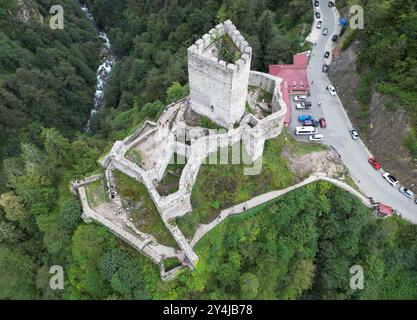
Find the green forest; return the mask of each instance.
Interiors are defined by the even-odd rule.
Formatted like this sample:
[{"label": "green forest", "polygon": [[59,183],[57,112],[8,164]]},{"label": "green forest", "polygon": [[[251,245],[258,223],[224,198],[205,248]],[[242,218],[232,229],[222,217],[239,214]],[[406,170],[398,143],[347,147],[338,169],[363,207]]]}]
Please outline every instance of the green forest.
[{"label": "green forest", "polygon": [[358,70],[363,78],[358,96],[359,100],[365,105],[369,104],[373,87],[376,91],[388,96],[386,106],[390,111],[397,105],[405,106],[409,113],[413,127],[404,143],[414,157],[417,156],[417,98],[415,93],[417,89],[417,6],[415,1],[411,0],[383,1],[379,0],[354,0],[350,1],[341,1],[341,5],[353,2],[363,6],[365,23],[366,27],[362,30],[354,30],[349,34],[345,47],[355,40],[360,40],[361,45],[358,62]]},{"label": "green forest", "polygon": [[[111,40],[117,61],[106,89],[104,107],[93,120],[91,132],[84,132],[96,85],[95,73],[100,61],[101,43],[96,31],[84,16],[77,2],[70,0],[23,0],[31,15],[26,22],[18,17],[19,5],[17,0],[0,0],[0,299],[304,299],[417,299],[417,227],[397,218],[378,220],[352,196],[326,183],[318,183],[301,189],[273,202],[226,221],[199,242],[196,248],[200,261],[196,272],[185,271],[174,281],[162,282],[156,265],[97,224],[86,224],[81,221],[79,200],[68,190],[70,181],[99,171],[98,160],[116,139],[123,138],[147,118],[155,119],[165,104],[187,94],[186,48],[221,20],[232,19],[254,49],[253,70],[266,70],[269,63],[290,62],[293,54],[304,48],[303,39],[310,29],[312,18],[310,1],[296,0],[172,0],[168,1],[156,0],[85,0],[100,27],[106,30]],[[404,92],[412,92],[416,82],[403,82],[414,75],[397,66],[407,53],[410,58],[403,62],[415,67],[415,41],[397,43],[406,47],[403,51],[393,49],[392,64],[364,58],[364,63],[391,66],[382,83],[397,82]],[[61,4],[65,11],[65,29],[52,31],[48,26],[49,7]],[[353,291],[349,288],[350,268],[355,263],[365,268],[365,290]],[[48,270],[54,265],[61,265],[65,272],[64,290],[52,290],[49,285],[51,275]],[[372,49],[378,37],[387,37],[387,48],[402,37],[389,37],[381,31],[369,36],[367,45]],[[415,29],[415,17],[405,29],[410,40]],[[382,28],[382,19],[370,16],[376,28]],[[411,1],[383,1],[393,6],[397,3],[408,5]],[[403,15],[415,15],[415,11],[405,10]]]}]

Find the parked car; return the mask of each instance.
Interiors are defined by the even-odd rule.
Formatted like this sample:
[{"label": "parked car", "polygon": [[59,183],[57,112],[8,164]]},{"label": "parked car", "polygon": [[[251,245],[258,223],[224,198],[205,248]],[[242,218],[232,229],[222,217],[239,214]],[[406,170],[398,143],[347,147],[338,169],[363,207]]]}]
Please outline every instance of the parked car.
[{"label": "parked car", "polygon": [[319,125],[318,121],[312,120],[306,120],[303,122],[303,126],[307,127],[310,126],[317,127]]},{"label": "parked car", "polygon": [[312,105],[311,101],[307,100],[306,99],[303,103],[306,109],[310,109]]},{"label": "parked car", "polygon": [[324,64],[322,68],[322,72],[327,73],[329,69],[329,66],[325,64]]},{"label": "parked car", "polygon": [[334,42],[336,42],[338,39],[338,35],[333,35],[332,40]]},{"label": "parked car", "polygon": [[306,120],[314,120],[314,117],[310,115],[301,115],[298,117],[298,121],[300,122],[304,122]]},{"label": "parked car", "polygon": [[330,85],[325,88],[329,91],[330,95],[334,96],[336,95],[336,91],[333,85]]},{"label": "parked car", "polygon": [[369,158],[368,161],[371,165],[373,167],[377,170],[380,170],[381,168],[381,166],[379,162],[374,158]]},{"label": "parked car", "polygon": [[359,139],[359,134],[357,130],[355,129],[351,129],[350,131],[349,129],[350,134],[352,138],[352,139],[357,140]]},{"label": "parked car", "polygon": [[330,54],[329,50],[328,52],[327,50],[324,55],[324,58],[327,58],[325,59],[329,58]]},{"label": "parked car", "polygon": [[414,197],[414,193],[410,190],[404,187],[400,187],[402,188],[399,188],[399,190],[402,194],[411,199],[412,198]]},{"label": "parked car", "polygon": [[321,128],[325,128],[327,127],[327,123],[325,119],[326,118],[320,118],[319,120],[319,124]]},{"label": "parked car", "polygon": [[316,11],[315,14],[316,18],[319,19],[321,18],[321,16],[320,12]]},{"label": "parked car", "polygon": [[390,184],[394,187],[396,187],[399,183],[399,182],[395,177],[390,174],[390,173],[387,172],[383,174],[383,178]]},{"label": "parked car", "polygon": [[319,7],[319,1],[317,0],[315,0],[314,5],[315,7]]},{"label": "parked car", "polygon": [[319,20],[316,25],[317,30],[318,29],[321,29],[322,25],[322,21],[320,20]]},{"label": "parked car", "polygon": [[332,7],[336,5],[335,4],[333,1],[329,1],[328,3],[328,7]]},{"label": "parked car", "polygon": [[309,138],[310,141],[315,142],[322,142],[324,137],[322,136],[324,135],[318,134],[314,134],[316,135],[311,135]]},{"label": "parked car", "polygon": [[294,96],[293,101],[295,102],[299,102],[303,101],[307,99],[307,96],[305,95],[296,95],[298,96]]},{"label": "parked car", "polygon": [[328,34],[328,29],[326,28],[324,28],[322,32],[322,33],[323,36],[327,36]]},{"label": "parked car", "polygon": [[305,104],[301,102],[302,103],[297,103],[296,105],[296,109],[299,110],[306,109]]},{"label": "parked car", "polygon": [[299,103],[296,104],[296,109],[299,110],[307,109],[311,109],[311,103],[303,102]]}]

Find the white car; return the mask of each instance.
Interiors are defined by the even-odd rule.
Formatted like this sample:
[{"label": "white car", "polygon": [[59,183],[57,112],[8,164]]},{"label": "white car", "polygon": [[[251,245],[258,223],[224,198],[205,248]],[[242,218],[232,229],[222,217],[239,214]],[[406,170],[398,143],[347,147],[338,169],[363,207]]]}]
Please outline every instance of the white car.
[{"label": "white car", "polygon": [[307,96],[305,95],[296,95],[298,96],[294,96],[293,100],[295,101],[293,102],[298,102],[303,101],[307,99]]},{"label": "white car", "polygon": [[322,142],[324,138],[324,136],[320,134],[316,134],[309,136],[309,140],[313,142]]},{"label": "white car", "polygon": [[336,95],[336,91],[333,85],[329,85],[327,88],[328,92],[329,90],[330,95],[334,96]]},{"label": "white car", "polygon": [[316,25],[317,30],[318,29],[321,29],[322,25],[322,21],[320,20],[319,20]]},{"label": "white car", "polygon": [[412,198],[414,197],[414,193],[410,190],[406,189],[408,188],[402,187],[400,188],[399,189],[399,190],[402,194],[411,199]]},{"label": "white car", "polygon": [[296,106],[296,108],[297,110],[306,109],[306,108],[305,104],[301,103],[297,103]]},{"label": "white car", "polygon": [[357,130],[353,129],[352,129],[350,130],[349,131],[351,136],[353,140],[358,140],[359,138],[359,134]]},{"label": "white car", "polygon": [[390,184],[394,187],[396,187],[399,183],[399,182],[395,177],[390,174],[390,173],[387,172],[383,174],[383,178]]}]

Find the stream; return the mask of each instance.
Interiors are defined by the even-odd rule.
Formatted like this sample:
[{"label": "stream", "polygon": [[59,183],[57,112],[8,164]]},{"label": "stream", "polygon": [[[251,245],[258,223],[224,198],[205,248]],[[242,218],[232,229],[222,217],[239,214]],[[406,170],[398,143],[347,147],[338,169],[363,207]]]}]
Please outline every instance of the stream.
[{"label": "stream", "polygon": [[84,13],[86,17],[93,25],[97,32],[99,37],[102,41],[103,45],[100,55],[102,63],[99,66],[96,73],[96,80],[97,80],[95,93],[94,100],[85,129],[86,132],[90,132],[91,121],[96,113],[102,108],[104,100],[104,93],[105,87],[113,66],[116,62],[116,58],[112,52],[111,44],[109,39],[106,33],[98,27],[93,16],[90,11],[86,5],[80,3],[81,9]]}]

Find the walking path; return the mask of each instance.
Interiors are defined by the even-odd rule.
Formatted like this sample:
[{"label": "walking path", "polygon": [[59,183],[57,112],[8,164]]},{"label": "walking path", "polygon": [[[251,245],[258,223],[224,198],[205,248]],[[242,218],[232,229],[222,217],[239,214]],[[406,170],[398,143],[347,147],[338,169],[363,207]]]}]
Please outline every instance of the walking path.
[{"label": "walking path", "polygon": [[369,199],[364,196],[359,192],[347,184],[336,179],[330,178],[320,173],[318,173],[313,175],[301,182],[285,189],[272,191],[255,197],[245,202],[221,211],[218,217],[208,224],[200,224],[190,244],[193,248],[197,243],[197,242],[229,216],[239,214],[275,199],[290,192],[302,187],[320,180],[327,181],[347,191],[361,200],[362,203],[369,208],[373,207]]}]

